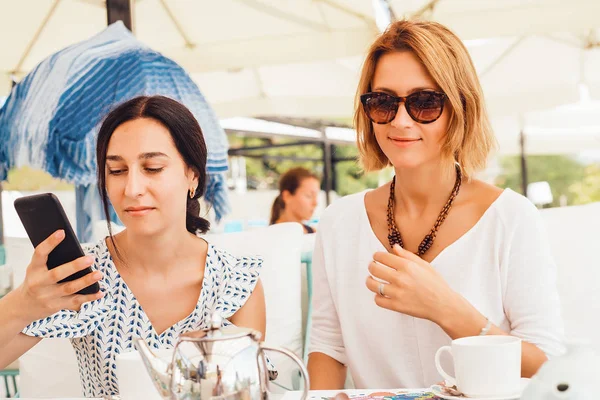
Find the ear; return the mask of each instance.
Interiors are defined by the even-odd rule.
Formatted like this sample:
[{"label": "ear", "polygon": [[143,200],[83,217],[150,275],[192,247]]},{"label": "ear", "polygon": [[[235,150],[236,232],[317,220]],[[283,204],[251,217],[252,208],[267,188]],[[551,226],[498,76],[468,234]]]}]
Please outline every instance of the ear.
[{"label": "ear", "polygon": [[190,187],[197,187],[198,185],[199,174],[197,172],[194,168],[188,167],[186,173],[186,177],[190,184]]},{"label": "ear", "polygon": [[286,203],[291,199],[292,195],[288,190],[284,190],[281,194],[283,202]]}]

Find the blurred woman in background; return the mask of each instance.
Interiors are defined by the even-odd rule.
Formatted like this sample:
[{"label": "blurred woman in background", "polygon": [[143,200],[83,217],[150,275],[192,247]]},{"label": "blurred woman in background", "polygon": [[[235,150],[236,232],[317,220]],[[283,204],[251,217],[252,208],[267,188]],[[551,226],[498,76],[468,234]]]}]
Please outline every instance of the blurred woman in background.
[{"label": "blurred woman in background", "polygon": [[303,225],[305,233],[314,233],[315,229],[307,225],[304,221],[308,221],[312,216],[318,203],[318,196],[320,189],[320,182],[317,176],[305,168],[299,167],[289,170],[279,178],[279,194],[274,201],[271,212],[270,225],[285,222],[297,222]]}]

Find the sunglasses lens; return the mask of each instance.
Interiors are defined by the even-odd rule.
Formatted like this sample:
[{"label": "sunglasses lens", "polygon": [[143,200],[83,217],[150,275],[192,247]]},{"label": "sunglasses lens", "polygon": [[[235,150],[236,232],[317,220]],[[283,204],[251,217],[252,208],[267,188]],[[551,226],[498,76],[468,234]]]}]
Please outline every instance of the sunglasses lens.
[{"label": "sunglasses lens", "polygon": [[393,97],[384,93],[370,93],[362,96],[362,100],[365,110],[369,118],[374,122],[380,124],[388,123],[394,119],[398,108],[398,104]]},{"label": "sunglasses lens", "polygon": [[443,110],[443,106],[445,98],[443,94],[429,91],[423,91],[411,94],[406,101],[407,108],[412,118],[419,122],[424,123],[433,122],[439,118]]}]

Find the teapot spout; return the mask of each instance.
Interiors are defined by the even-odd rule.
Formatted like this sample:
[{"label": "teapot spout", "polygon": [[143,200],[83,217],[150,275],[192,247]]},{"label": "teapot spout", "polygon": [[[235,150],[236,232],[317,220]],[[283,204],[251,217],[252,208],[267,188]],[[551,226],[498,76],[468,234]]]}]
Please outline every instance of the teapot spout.
[{"label": "teapot spout", "polygon": [[135,347],[137,348],[145,367],[161,397],[168,400],[171,396],[170,386],[171,380],[170,364],[155,355],[144,340],[140,338],[134,340]]}]

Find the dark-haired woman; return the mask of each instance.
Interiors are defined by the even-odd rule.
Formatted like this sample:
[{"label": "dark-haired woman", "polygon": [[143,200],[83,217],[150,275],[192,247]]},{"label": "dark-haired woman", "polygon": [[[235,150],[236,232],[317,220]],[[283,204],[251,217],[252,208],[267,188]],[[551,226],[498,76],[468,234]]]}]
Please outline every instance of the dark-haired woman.
[{"label": "dark-haired woman", "polygon": [[305,221],[309,220],[312,216],[318,203],[318,196],[320,189],[320,182],[316,175],[304,168],[300,167],[296,167],[289,170],[280,177],[279,184],[279,194],[274,201],[271,212],[270,224],[289,222],[297,222],[303,225],[305,233],[315,233],[315,229],[305,223]]},{"label": "dark-haired woman", "polygon": [[[154,348],[171,348],[182,333],[207,328],[212,314],[216,312],[231,323],[265,332],[265,307],[263,291],[258,275],[263,261],[253,258],[239,258],[212,246],[196,235],[208,231],[209,222],[199,217],[199,200],[205,189],[207,150],[200,126],[186,107],[166,97],[136,97],[116,108],[106,117],[98,134],[97,145],[98,183],[106,211],[110,202],[126,229],[101,241],[87,251],[89,259],[77,260],[75,264],[90,265],[101,274],[99,298],[81,305],[81,298],[73,297],[66,310],[55,309],[50,317],[31,323],[4,346],[0,342],[0,368],[16,359],[43,338],[70,338],[77,355],[84,394],[88,397],[99,397],[119,394],[114,361],[119,353],[134,350],[133,338],[142,337]],[[55,291],[74,292],[68,284],[56,284],[58,278],[36,264],[45,264],[42,251],[36,251],[32,264],[21,291],[24,303],[45,304],[41,296],[54,286]]]}]

